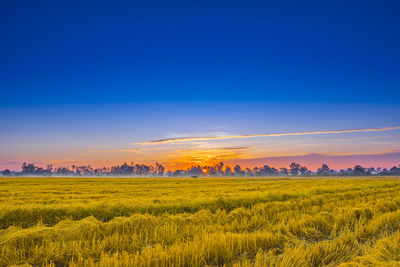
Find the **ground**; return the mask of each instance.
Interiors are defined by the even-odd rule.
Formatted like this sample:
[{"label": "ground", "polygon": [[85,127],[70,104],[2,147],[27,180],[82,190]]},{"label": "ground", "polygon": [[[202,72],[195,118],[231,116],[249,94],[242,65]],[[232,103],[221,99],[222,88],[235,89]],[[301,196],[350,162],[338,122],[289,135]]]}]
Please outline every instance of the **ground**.
[{"label": "ground", "polygon": [[349,177],[340,178],[173,178],[0,178],[0,266],[18,265],[35,266],[275,266],[400,266],[400,177]]}]

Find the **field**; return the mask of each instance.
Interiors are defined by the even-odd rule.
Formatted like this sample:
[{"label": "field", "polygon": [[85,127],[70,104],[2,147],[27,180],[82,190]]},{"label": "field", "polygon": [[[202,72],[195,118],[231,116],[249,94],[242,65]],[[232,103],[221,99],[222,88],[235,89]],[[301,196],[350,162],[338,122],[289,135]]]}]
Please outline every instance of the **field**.
[{"label": "field", "polygon": [[134,179],[120,178],[4,178],[0,180],[0,266],[207,266],[400,266],[400,179],[396,178],[359,178],[239,178],[206,178],[202,179],[176,178],[138,178]]}]

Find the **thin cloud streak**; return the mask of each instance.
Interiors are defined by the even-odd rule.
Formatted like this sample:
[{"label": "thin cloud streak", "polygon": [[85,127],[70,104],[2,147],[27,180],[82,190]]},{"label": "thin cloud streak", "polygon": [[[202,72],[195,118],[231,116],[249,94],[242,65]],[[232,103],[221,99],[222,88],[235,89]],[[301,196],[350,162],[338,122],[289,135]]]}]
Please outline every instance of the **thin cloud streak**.
[{"label": "thin cloud streak", "polygon": [[136,149],[125,149],[109,150],[104,150],[101,152],[110,153],[126,152],[136,152],[141,150],[138,148],[134,148]]},{"label": "thin cloud streak", "polygon": [[318,131],[307,132],[285,133],[281,133],[259,134],[239,135],[225,136],[219,136],[197,137],[183,137],[152,140],[150,142],[134,143],[131,144],[152,145],[170,143],[177,143],[191,141],[203,141],[210,140],[233,139],[249,138],[264,137],[269,137],[292,136],[308,135],[329,134],[351,133],[358,132],[375,132],[395,130],[399,130],[400,126],[393,127],[374,128],[356,129],[340,130]]}]

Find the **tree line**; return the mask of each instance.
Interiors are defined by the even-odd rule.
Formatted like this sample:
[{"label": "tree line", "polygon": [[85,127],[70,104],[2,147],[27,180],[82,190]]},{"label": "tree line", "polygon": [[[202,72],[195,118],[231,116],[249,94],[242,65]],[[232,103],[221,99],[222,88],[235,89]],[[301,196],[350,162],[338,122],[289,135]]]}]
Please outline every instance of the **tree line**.
[{"label": "tree line", "polygon": [[11,171],[7,169],[2,172],[2,176],[110,176],[167,177],[179,177],[190,176],[194,177],[203,176],[227,176],[246,177],[269,176],[350,176],[373,175],[400,175],[400,166],[395,166],[389,169],[385,168],[365,168],[359,165],[345,170],[336,170],[332,169],[326,164],[322,164],[322,166],[315,171],[309,170],[306,166],[302,166],[298,163],[292,162],[288,167],[276,168],[265,165],[261,167],[247,168],[243,168],[239,165],[236,165],[232,168],[222,162],[212,165],[198,166],[192,166],[186,169],[178,169],[174,171],[165,171],[165,169],[161,164],[157,163],[155,165],[135,164],[132,162],[129,164],[125,163],[110,167],[94,168],[89,165],[83,166],[72,165],[71,167],[55,167],[51,164],[44,167],[36,165],[33,163],[23,163],[20,172]]}]

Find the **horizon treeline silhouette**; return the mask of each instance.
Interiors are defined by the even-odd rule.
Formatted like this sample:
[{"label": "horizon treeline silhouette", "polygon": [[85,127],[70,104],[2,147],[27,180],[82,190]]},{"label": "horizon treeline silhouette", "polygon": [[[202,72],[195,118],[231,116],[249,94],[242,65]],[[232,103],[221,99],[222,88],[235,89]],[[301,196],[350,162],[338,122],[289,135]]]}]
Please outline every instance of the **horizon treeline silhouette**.
[{"label": "horizon treeline silhouette", "polygon": [[365,168],[358,164],[354,168],[342,169],[338,171],[330,168],[327,164],[323,164],[316,171],[312,171],[296,162],[292,162],[288,167],[282,167],[278,169],[267,165],[261,167],[247,168],[242,169],[240,165],[236,165],[232,168],[222,162],[212,165],[199,165],[190,167],[186,169],[178,169],[174,171],[165,171],[165,167],[158,163],[154,165],[136,164],[132,162],[128,165],[125,161],[123,164],[109,167],[93,168],[89,165],[65,167],[49,165],[45,167],[38,166],[33,163],[27,163],[23,162],[20,172],[7,170],[2,171],[2,176],[98,176],[122,176],[145,177],[153,176],[154,177],[179,177],[190,176],[194,177],[201,176],[227,176],[246,177],[269,176],[350,176],[373,175],[400,175],[400,164],[389,169],[378,167]]}]

